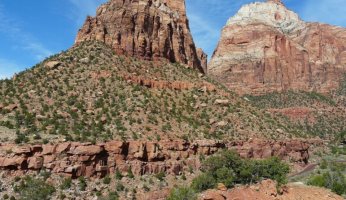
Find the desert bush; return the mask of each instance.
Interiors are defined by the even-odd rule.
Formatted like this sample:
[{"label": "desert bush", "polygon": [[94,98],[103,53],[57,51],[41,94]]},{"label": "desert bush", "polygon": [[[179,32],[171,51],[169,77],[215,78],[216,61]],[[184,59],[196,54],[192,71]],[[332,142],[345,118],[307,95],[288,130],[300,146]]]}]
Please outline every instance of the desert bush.
[{"label": "desert bush", "polygon": [[79,188],[81,191],[85,191],[85,190],[87,186],[87,183],[85,178],[82,176],[78,178],[79,183],[78,186],[79,184]]},{"label": "desert bush", "polygon": [[71,187],[72,183],[72,179],[68,177],[69,178],[65,178],[60,186],[60,189],[65,190],[65,189],[69,189]]},{"label": "desert bush", "polygon": [[197,199],[197,195],[196,192],[192,189],[188,187],[180,187],[182,188],[177,188],[173,189],[169,196],[168,196],[167,200],[195,200]]},{"label": "desert bush", "polygon": [[15,187],[15,191],[18,191],[20,198],[20,200],[46,200],[50,199],[50,196],[56,191],[54,187],[46,183],[45,181],[28,176],[25,177],[21,179],[23,180]]},{"label": "desert bush", "polygon": [[224,183],[227,187],[231,187],[236,184],[250,184],[258,182],[264,179],[271,179],[276,181],[279,185],[283,184],[287,182],[287,174],[289,173],[289,169],[288,165],[284,163],[277,158],[271,158],[263,160],[258,160],[242,159],[236,152],[232,151],[224,151],[218,155],[211,157],[204,161],[202,168],[203,173],[192,181],[191,187],[196,191],[200,192],[212,188],[214,188],[217,183]]},{"label": "desert bush", "polygon": [[340,169],[335,169],[324,173],[321,175],[315,175],[309,178],[308,183],[308,185],[311,185],[320,187],[324,187],[330,189],[335,193],[339,195],[341,195],[346,194],[346,178],[342,173]]},{"label": "desert bush", "polygon": [[105,178],[104,176],[103,183],[108,185],[109,183],[110,185],[111,180],[110,176],[106,176]]}]

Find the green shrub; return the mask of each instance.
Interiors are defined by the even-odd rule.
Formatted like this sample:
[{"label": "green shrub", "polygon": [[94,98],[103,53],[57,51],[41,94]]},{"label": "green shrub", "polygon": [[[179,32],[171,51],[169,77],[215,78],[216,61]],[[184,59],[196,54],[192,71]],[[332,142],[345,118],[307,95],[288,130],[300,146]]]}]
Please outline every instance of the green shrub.
[{"label": "green shrub", "polygon": [[110,185],[111,180],[110,176],[106,176],[105,178],[104,176],[103,183],[108,185],[109,183]]},{"label": "green shrub", "polygon": [[115,176],[116,180],[120,180],[124,177],[123,176],[119,170],[117,168]]},{"label": "green shrub", "polygon": [[346,194],[346,177],[338,170],[334,170],[331,172],[325,172],[325,173],[321,175],[317,175],[310,177],[309,181],[308,179],[308,184],[311,185],[320,187],[324,187],[330,189],[337,194],[340,195]]},{"label": "green shrub", "polygon": [[205,190],[210,189],[215,187],[217,183],[215,182],[217,182],[213,176],[212,173],[204,173],[193,179],[191,186],[195,191],[200,192]]},{"label": "green shrub", "polygon": [[308,181],[308,185],[311,185],[320,187],[324,187],[326,185],[326,181],[324,177],[325,176],[319,175],[318,175],[311,177]]},{"label": "green shrub", "polygon": [[323,169],[327,169],[328,168],[328,164],[326,160],[324,159],[323,159],[320,164],[320,168]]},{"label": "green shrub", "polygon": [[192,189],[188,187],[182,187],[180,188],[174,188],[171,192],[167,199],[168,200],[195,200],[197,199],[197,195],[195,191]]},{"label": "green shrub", "polygon": [[70,188],[72,184],[72,180],[69,176],[68,178],[65,178],[60,186],[60,189],[65,190]]},{"label": "green shrub", "polygon": [[9,199],[9,195],[8,194],[4,194],[3,199],[6,199],[4,200]]},{"label": "green shrub", "polygon": [[25,176],[22,180],[18,186],[16,186],[16,191],[18,191],[21,200],[46,200],[50,199],[50,196],[55,192],[55,188],[44,181],[40,179],[37,179],[29,176]]},{"label": "green shrub", "polygon": [[127,176],[132,179],[134,178],[134,175],[131,168],[129,168],[128,171],[128,175]]},{"label": "green shrub", "polygon": [[86,180],[83,176],[78,178],[79,184],[78,183],[79,187],[79,188],[81,191],[85,191],[85,190],[87,186]]},{"label": "green shrub", "polygon": [[203,163],[202,168],[203,174],[197,177],[192,181],[191,188],[198,192],[200,192],[215,187],[217,183],[223,183],[226,187],[231,187],[236,184],[250,184],[258,182],[264,179],[271,179],[276,181],[279,185],[283,184],[287,182],[287,174],[289,173],[289,169],[288,165],[282,162],[277,158],[271,158],[263,160],[259,160],[241,159],[239,155],[235,152],[231,151],[224,151],[219,154],[209,158]]},{"label": "green shrub", "polygon": [[125,189],[124,185],[120,183],[119,182],[116,186],[116,190],[119,191],[124,191]]},{"label": "green shrub", "polygon": [[229,188],[233,186],[234,184],[235,176],[236,176],[233,170],[225,167],[221,168],[216,171],[216,177],[218,181],[218,182],[222,183],[227,187]]},{"label": "green shrub", "polygon": [[163,172],[161,172],[155,175],[155,176],[158,180],[163,181],[165,177],[165,173]]},{"label": "green shrub", "polygon": [[118,200],[119,198],[118,194],[115,192],[110,192],[108,195],[107,200]]}]

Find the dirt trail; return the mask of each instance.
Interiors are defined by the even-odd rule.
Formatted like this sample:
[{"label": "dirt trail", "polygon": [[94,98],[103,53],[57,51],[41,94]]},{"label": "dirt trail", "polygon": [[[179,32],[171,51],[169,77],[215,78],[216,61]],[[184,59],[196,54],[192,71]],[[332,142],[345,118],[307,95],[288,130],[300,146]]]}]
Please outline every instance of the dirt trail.
[{"label": "dirt trail", "polygon": [[[312,163],[310,164],[309,164],[301,171],[290,176],[289,177],[289,178],[293,178],[312,171],[321,163]],[[338,161],[334,161],[332,162],[339,163],[346,163],[346,160],[342,160]]]}]

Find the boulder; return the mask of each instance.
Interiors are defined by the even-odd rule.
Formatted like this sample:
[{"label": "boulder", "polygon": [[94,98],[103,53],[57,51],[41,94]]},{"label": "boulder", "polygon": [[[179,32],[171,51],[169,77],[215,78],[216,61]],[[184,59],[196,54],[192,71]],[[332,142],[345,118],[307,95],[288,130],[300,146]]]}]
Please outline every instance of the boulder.
[{"label": "boulder", "polygon": [[77,155],[82,155],[91,156],[99,154],[102,150],[103,152],[103,148],[97,145],[91,145],[89,146],[78,146],[70,153]]},{"label": "boulder", "polygon": [[28,158],[28,168],[34,170],[40,170],[43,166],[44,161],[42,157],[32,157]]},{"label": "boulder", "polygon": [[50,61],[44,64],[45,68],[52,69],[57,69],[60,65],[61,67],[62,63],[58,61]]},{"label": "boulder", "polygon": [[214,101],[216,102],[214,104],[218,105],[227,106],[231,103],[230,102],[229,100],[218,99]]}]

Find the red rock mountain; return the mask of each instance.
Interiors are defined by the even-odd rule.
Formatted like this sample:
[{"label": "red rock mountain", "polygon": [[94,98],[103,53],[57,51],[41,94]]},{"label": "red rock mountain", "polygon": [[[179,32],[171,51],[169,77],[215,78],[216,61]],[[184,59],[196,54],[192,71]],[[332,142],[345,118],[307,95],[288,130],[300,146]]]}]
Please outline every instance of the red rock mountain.
[{"label": "red rock mountain", "polygon": [[287,9],[280,0],[268,0],[267,2],[255,3],[243,6],[235,16],[230,18],[223,30],[221,39],[208,67],[208,73],[213,77],[225,84],[230,88],[241,94],[249,93],[254,94],[261,94],[266,92],[291,90],[296,90],[315,91],[325,93],[336,89],[339,85],[340,80],[346,71],[346,29],[325,24],[315,23],[308,23],[301,20],[297,14]]},{"label": "red rock mountain", "polygon": [[96,17],[88,17],[85,22],[84,26],[80,30],[76,39],[76,44],[88,40],[98,40],[104,42],[109,45],[119,54],[138,57],[150,60],[165,58],[172,62],[179,62],[198,69],[202,72],[206,67],[206,60],[200,60],[199,57],[206,59],[203,53],[197,54],[197,50],[190,32],[188,19],[186,15],[185,0],[111,0],[98,8]]}]

